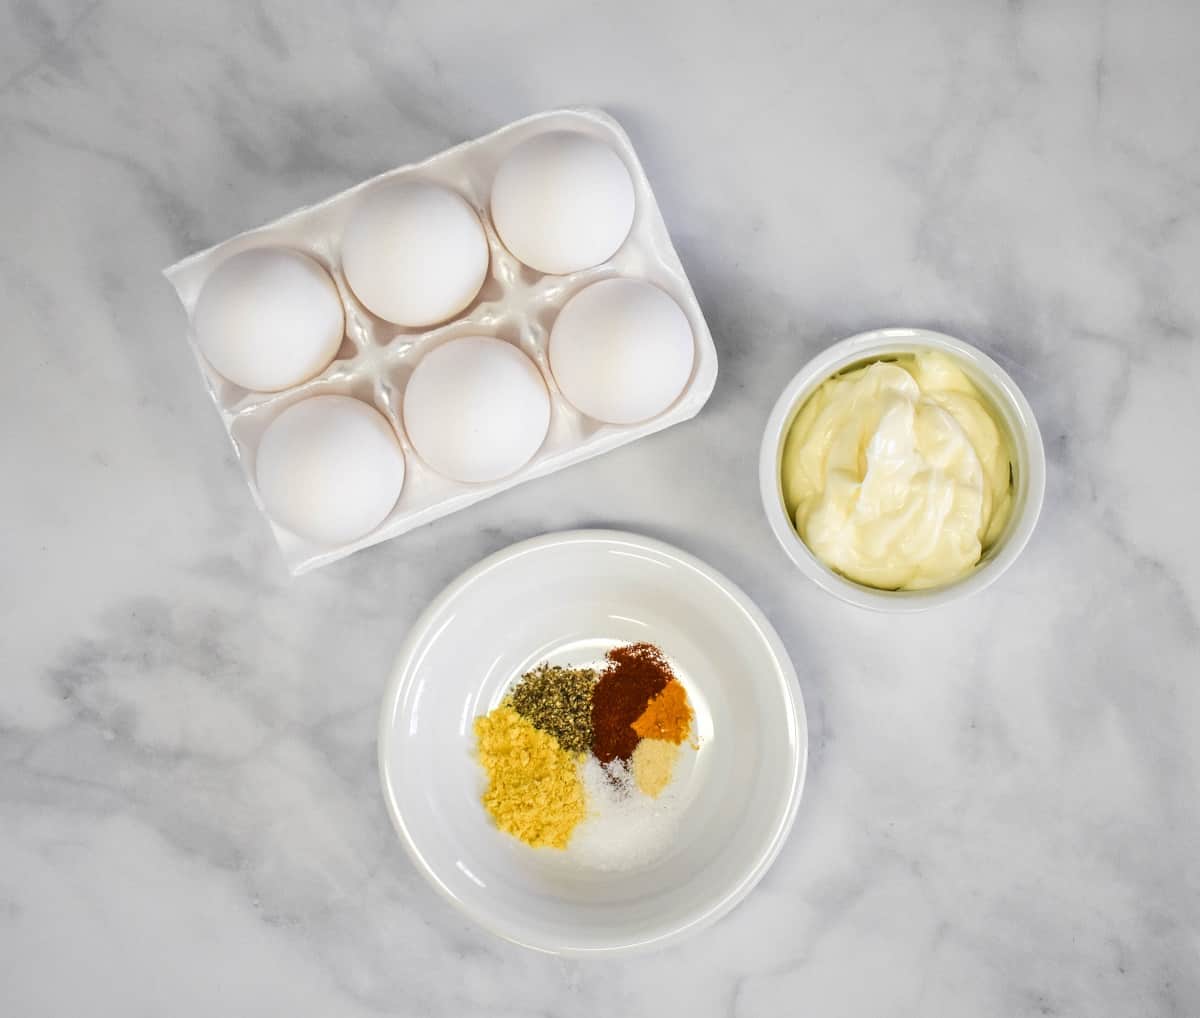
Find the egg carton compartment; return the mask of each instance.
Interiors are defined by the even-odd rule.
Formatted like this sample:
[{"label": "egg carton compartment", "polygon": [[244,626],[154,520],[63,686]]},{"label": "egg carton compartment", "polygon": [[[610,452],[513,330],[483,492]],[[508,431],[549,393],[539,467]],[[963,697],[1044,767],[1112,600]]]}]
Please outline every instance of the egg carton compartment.
[{"label": "egg carton compartment", "polygon": [[[711,394],[717,374],[717,354],[704,317],[673,246],[648,181],[626,134],[612,117],[593,109],[566,109],[537,114],[419,162],[388,171],[313,206],[306,207],[191,256],[165,271],[188,315],[188,338],[205,384],[225,424],[256,503],[268,519],[288,569],[296,575],[405,532],[533,478],[544,476],[696,416]],[[269,423],[287,408],[310,397],[331,394],[354,397],[378,410],[390,422],[405,457],[405,478],[398,500],[382,523],[360,539],[331,546],[313,542],[270,519],[256,484],[256,447]],[[397,178],[440,184],[464,198],[479,218],[488,241],[489,265],[479,293],[457,316],[436,326],[416,328],[394,324],[371,312],[348,285],[342,265],[341,239],[358,199],[368,189]],[[234,384],[212,368],[197,342],[193,318],[200,290],[217,267],[239,252],[262,247],[286,248],[306,254],[322,266],[334,281],[346,321],[341,348],[327,367],[312,379],[276,392],[256,392]],[[405,389],[419,361],[444,343],[469,334],[493,337],[520,349],[534,363],[550,395],[550,422],[544,442],[529,462],[508,477],[484,483],[463,483],[438,473],[421,458],[407,434],[404,419]],[[675,402],[655,417],[634,425],[609,424],[582,413],[562,395],[548,360],[550,330],[566,302],[590,284],[609,278],[632,278],[650,282],[672,297],[686,317],[695,344],[691,375]],[[600,265],[564,275],[543,274],[518,260],[503,244],[490,216],[491,187],[498,166],[514,148],[535,135],[552,131],[579,132],[604,142],[625,162],[635,190],[632,229],[616,253]]]}]

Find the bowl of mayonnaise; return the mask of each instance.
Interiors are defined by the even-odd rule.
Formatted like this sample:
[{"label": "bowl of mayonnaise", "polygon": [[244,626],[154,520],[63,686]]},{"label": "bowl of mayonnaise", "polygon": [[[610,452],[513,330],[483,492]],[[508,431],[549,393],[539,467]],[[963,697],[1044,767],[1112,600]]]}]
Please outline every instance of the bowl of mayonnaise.
[{"label": "bowl of mayonnaise", "polygon": [[1028,542],[1040,513],[1045,487],[1045,454],[1039,429],[1030,405],[1010,376],[991,358],[962,340],[922,329],[891,328],[862,333],[832,345],[808,363],[785,388],[768,419],[760,454],[760,490],[769,524],[787,555],[811,580],[846,602],[881,611],[919,611],[960,599],[988,586],[1007,570]]}]

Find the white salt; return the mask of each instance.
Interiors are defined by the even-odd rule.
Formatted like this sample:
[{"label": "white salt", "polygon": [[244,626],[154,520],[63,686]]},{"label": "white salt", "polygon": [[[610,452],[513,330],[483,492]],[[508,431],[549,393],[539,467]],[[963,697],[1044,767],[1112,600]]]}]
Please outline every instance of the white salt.
[{"label": "white salt", "polygon": [[580,772],[587,798],[588,816],[573,832],[566,854],[581,866],[604,871],[631,870],[646,867],[659,860],[670,849],[682,810],[678,793],[669,786],[656,798],[649,797],[638,789],[631,773],[619,759],[604,766],[590,754],[581,765]]}]

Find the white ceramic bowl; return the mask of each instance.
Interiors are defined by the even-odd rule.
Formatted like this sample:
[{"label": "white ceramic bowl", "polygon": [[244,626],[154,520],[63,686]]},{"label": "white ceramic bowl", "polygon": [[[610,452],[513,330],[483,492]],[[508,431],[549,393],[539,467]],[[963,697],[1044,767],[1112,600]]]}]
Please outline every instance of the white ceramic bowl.
[{"label": "white ceramic bowl", "polygon": [[[379,736],[380,773],[389,813],[411,858],[438,891],[485,928],[522,945],[569,956],[612,954],[661,944],[713,922],[743,898],[771,865],[791,827],[802,792],[807,754],[807,730],[802,698],[791,662],[772,626],[744,593],[702,561],[660,542],[616,531],[573,531],[526,540],[486,559],[455,580],[423,613],[406,638],[384,699]],[[684,807],[678,831],[665,856],[649,867],[629,872],[603,872],[572,865],[560,851],[531,849],[495,828],[479,800],[485,781],[474,756],[473,719],[495,707],[518,675],[543,659],[569,664],[593,659],[613,645],[641,641],[654,642],[668,654],[692,701],[701,742],[691,767],[681,776]]]},{"label": "white ceramic bowl", "polygon": [[[768,420],[760,451],[760,491],[769,525],[786,553],[806,576],[845,602],[884,612],[920,611],[960,599],[985,588],[999,578],[1017,558],[1034,530],[1043,503],[1046,467],[1042,439],[1033,411],[1014,381],[994,360],[965,342],[940,333],[910,328],[888,328],[860,334],[834,344],[805,365],[784,389]],[[783,502],[780,470],[783,446],[794,417],[814,390],[832,375],[886,356],[920,351],[937,350],[953,357],[994,406],[1008,432],[1014,451],[1014,506],[1005,529],[972,572],[951,584],[922,591],[886,591],[859,584],[831,570],[812,553],[796,531]]]}]

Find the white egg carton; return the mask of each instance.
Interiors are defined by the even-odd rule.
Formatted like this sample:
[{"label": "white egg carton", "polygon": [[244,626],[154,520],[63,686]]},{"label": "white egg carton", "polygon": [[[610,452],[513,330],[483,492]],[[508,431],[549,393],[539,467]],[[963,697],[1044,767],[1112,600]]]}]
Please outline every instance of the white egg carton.
[{"label": "white egg carton", "polygon": [[[359,541],[333,547],[317,545],[268,519],[289,570],[297,575],[461,509],[532,478],[542,477],[696,416],[711,394],[717,374],[716,350],[699,305],[672,244],[649,183],[627,135],[613,118],[596,109],[574,108],[536,114],[417,163],[394,169],[334,196],[186,258],[165,271],[191,320],[198,293],[211,272],[228,257],[248,248],[271,245],[292,248],[314,257],[331,273],[345,306],[346,336],[336,358],[318,377],[275,394],[243,390],[215,372],[203,357],[189,326],[189,342],[260,509],[264,506],[255,485],[255,451],[269,421],[295,402],[319,394],[353,395],[380,410],[394,427],[406,457],[406,477],[399,500],[383,523]],[[451,187],[470,202],[486,229],[491,258],[488,276],[479,294],[463,313],[440,326],[424,329],[405,328],[380,319],[366,309],[345,283],[338,248],[346,221],[360,193],[378,181],[400,177],[427,180]],[[549,390],[552,410],[548,434],[537,455],[519,471],[497,482],[465,485],[438,474],[422,461],[406,435],[401,411],[406,381],[421,357],[438,344],[469,333],[493,335],[517,346],[535,362]],[[635,277],[654,283],[673,297],[688,317],[696,345],[693,373],[679,398],[661,415],[633,426],[610,425],[582,415],[561,396],[549,367],[546,348],[552,322],[567,300],[588,284],[609,277]],[[596,267],[564,276],[543,275],[516,260],[499,241],[489,215],[490,184],[498,164],[518,143],[550,129],[580,131],[603,140],[619,154],[631,172],[636,196],[635,220],[627,240],[611,259]]]}]

